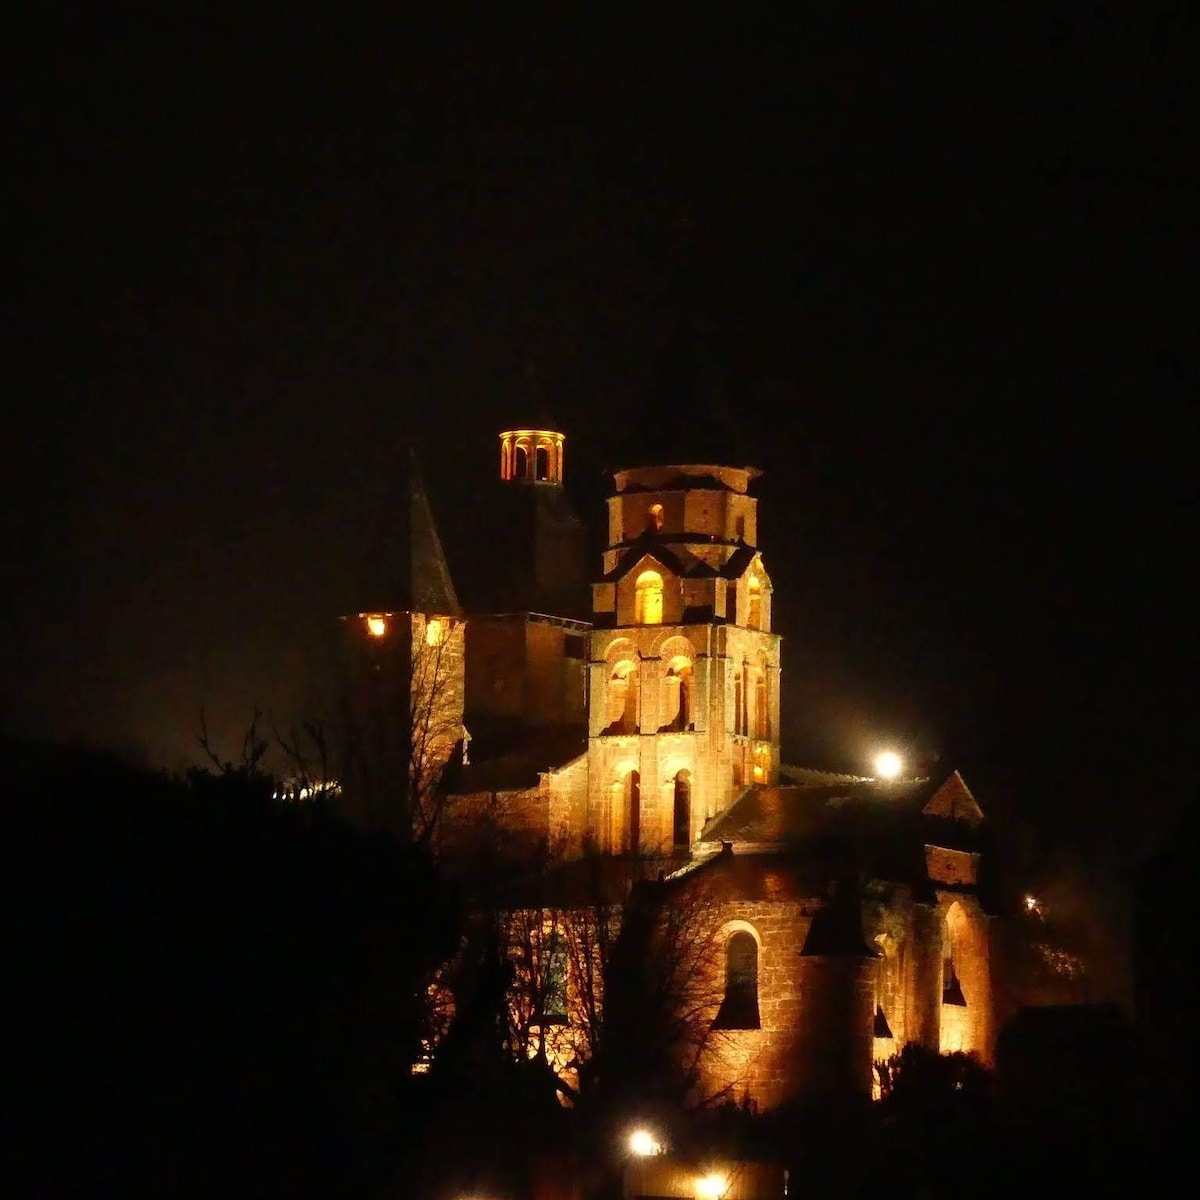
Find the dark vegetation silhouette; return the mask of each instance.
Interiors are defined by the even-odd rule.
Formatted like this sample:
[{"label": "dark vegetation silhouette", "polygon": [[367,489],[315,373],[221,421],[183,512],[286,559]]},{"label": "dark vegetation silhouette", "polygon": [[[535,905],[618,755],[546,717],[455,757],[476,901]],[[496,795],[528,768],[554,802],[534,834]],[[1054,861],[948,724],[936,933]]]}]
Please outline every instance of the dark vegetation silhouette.
[{"label": "dark vegetation silhouette", "polygon": [[138,771],[101,752],[9,743],[5,752],[4,827],[6,986],[12,1005],[6,1027],[11,1153],[4,1155],[13,1195],[212,1195],[315,1196],[369,1194],[391,1175],[419,1137],[417,1086],[409,1071],[426,1019],[423,980],[454,943],[458,915],[425,856],[389,838],[358,833],[321,805],[280,803],[251,746],[241,762],[174,778]]},{"label": "dark vegetation silhouette", "polygon": [[[1073,1189],[1101,1187],[1126,1156],[1139,1154],[1143,1179],[1162,1178],[1181,1155],[1186,1079],[1168,1077],[1175,1059],[1165,1042],[1146,1066],[1143,1031],[1110,1004],[1049,1004],[1017,1014],[1001,1032],[994,1072],[965,1057],[904,1048],[889,1065],[882,1103],[850,1109],[787,1108],[765,1115],[732,1103],[687,1115],[677,1095],[663,1090],[665,1047],[689,1032],[672,1028],[674,974],[646,969],[645,939],[691,944],[660,924],[660,884],[636,888],[635,915],[601,954],[603,996],[588,1078],[573,1111],[560,1108],[561,1080],[513,1034],[513,1010],[530,1004],[545,1020],[547,997],[526,995],[498,940],[482,935],[428,853],[389,834],[356,831],[325,803],[284,801],[262,765],[264,743],[251,729],[235,762],[215,757],[182,777],[155,774],[93,749],[5,742],[3,869],[6,966],[4,1195],[442,1196],[485,1187],[507,1195],[529,1194],[538,1170],[560,1175],[582,1160],[587,1197],[615,1187],[614,1160],[622,1129],[639,1116],[656,1121],[679,1147],[784,1161],[810,1195],[1050,1195],[1060,1169]],[[1195,907],[1177,866],[1165,858],[1147,866],[1149,945],[1164,963],[1176,962],[1179,905]],[[451,958],[459,962],[453,1016],[424,1074],[412,1073],[436,1021],[429,982]],[[1178,1011],[1182,975],[1164,968],[1148,978],[1159,1018]],[[597,929],[610,929],[611,898],[603,893],[581,911]],[[540,904],[565,920],[571,911],[547,895]],[[1188,1032],[1176,1019],[1170,1044]]]}]

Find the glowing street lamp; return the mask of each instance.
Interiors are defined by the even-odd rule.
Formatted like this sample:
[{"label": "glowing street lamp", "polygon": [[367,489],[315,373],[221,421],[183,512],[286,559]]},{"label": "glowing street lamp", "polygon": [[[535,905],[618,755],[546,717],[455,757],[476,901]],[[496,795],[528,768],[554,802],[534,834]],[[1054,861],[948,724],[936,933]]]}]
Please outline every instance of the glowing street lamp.
[{"label": "glowing street lamp", "polygon": [[371,615],[366,618],[367,631],[373,638],[381,638],[386,635],[388,626],[386,618],[381,615]]},{"label": "glowing street lamp", "polygon": [[878,778],[886,780],[893,780],[899,775],[903,765],[902,761],[898,755],[891,751],[885,751],[878,754],[874,761],[874,767]]},{"label": "glowing street lamp", "polygon": [[633,1155],[640,1157],[647,1157],[662,1153],[663,1147],[661,1143],[650,1130],[643,1128],[638,1128],[629,1135],[628,1148]]}]

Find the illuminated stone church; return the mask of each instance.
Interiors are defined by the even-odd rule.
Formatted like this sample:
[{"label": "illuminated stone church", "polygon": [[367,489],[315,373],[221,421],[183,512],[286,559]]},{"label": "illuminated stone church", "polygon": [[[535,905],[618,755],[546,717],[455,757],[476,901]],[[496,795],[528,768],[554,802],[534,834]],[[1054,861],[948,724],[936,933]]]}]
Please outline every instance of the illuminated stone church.
[{"label": "illuminated stone church", "polygon": [[[874,1064],[912,1041],[937,1051],[963,1050],[991,1062],[994,1034],[988,918],[977,892],[981,811],[958,773],[923,779],[867,779],[784,765],[780,749],[781,638],[773,623],[769,523],[760,529],[754,468],[701,462],[631,467],[614,472],[603,555],[589,563],[584,527],[564,492],[565,436],[545,422],[499,434],[499,469],[480,488],[467,538],[442,538],[415,472],[374,559],[375,576],[344,623],[375,706],[426,715],[420,732],[410,721],[387,750],[395,772],[425,777],[439,822],[434,840],[451,856],[464,831],[486,829],[514,859],[569,864],[585,857],[646,865],[670,904],[703,887],[713,911],[711,1038],[695,1067],[697,1099],[727,1098],[766,1110],[788,1101],[840,1093],[871,1094]],[[569,1005],[564,1005],[552,1037],[571,1039]],[[437,650],[438,687],[429,693],[429,649]]]}]

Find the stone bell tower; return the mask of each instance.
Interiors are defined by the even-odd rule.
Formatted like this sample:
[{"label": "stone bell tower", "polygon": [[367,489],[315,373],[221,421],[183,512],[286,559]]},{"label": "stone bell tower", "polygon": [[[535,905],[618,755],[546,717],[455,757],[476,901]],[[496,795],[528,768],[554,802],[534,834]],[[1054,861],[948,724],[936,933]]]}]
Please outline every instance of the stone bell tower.
[{"label": "stone bell tower", "polygon": [[365,559],[352,610],[342,616],[348,719],[344,797],[348,814],[366,827],[390,829],[402,837],[423,837],[446,771],[462,758],[465,673],[464,652],[465,622],[414,453],[410,449],[400,466],[375,541]]},{"label": "stone bell tower", "polygon": [[758,548],[757,501],[748,490],[759,473],[755,468],[694,464],[632,468],[615,472],[615,494],[608,500],[608,538],[603,575],[593,586],[594,630],[590,644],[589,832],[598,843],[616,852],[687,854],[706,821],[724,811],[747,785],[776,782],[779,762],[779,637],[771,631],[771,583]]}]

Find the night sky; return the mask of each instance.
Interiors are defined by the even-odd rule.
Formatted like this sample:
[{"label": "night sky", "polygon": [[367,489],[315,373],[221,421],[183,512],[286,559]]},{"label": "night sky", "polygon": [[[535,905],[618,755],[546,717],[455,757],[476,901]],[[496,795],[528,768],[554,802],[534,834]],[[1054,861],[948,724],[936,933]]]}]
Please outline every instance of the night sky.
[{"label": "night sky", "polygon": [[598,522],[611,472],[696,413],[734,461],[762,467],[760,535],[784,640],[784,759],[861,770],[880,741],[962,771],[986,810],[1017,813],[1049,829],[1134,847],[1196,792],[1195,408],[1200,400],[1196,21],[1185,5],[1079,7],[1069,20],[1038,4],[928,8],[809,5],[789,24],[741,6],[586,20],[556,9],[433,6],[437,18],[383,20],[245,6],[192,27],[171,16],[24,17],[12,33],[7,281],[1,725],[7,732],[114,746],[162,766],[195,761],[201,708],[231,755],[255,706],[282,724],[317,707],[331,640],[402,445],[416,438],[444,537],[471,535],[472,482],[497,470],[497,430],[545,409],[567,434],[567,482],[582,515]]}]

